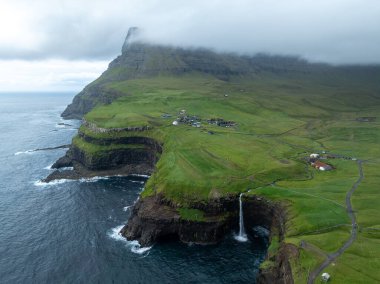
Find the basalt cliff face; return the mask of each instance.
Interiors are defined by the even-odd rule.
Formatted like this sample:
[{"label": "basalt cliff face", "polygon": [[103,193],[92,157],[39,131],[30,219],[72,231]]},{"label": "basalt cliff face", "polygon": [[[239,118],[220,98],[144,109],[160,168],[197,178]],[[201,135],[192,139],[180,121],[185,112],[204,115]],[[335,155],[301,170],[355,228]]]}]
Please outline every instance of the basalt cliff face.
[{"label": "basalt cliff face", "polygon": [[[215,244],[222,240],[226,235],[238,231],[239,207],[239,199],[238,195],[221,198],[212,199],[205,203],[192,204],[192,208],[202,210],[205,214],[203,220],[189,220],[183,219],[178,211],[179,208],[174,204],[165,200],[163,196],[158,195],[139,199],[136,203],[126,226],[121,230],[121,234],[129,240],[138,240],[142,246],[149,246],[157,242],[168,241],[180,241],[185,243],[208,244]],[[258,283],[293,283],[291,268],[288,258],[289,255],[298,255],[297,248],[289,244],[285,245],[282,241],[285,232],[286,216],[286,210],[280,204],[269,201],[257,196],[250,195],[243,198],[243,211],[245,223],[245,227],[249,237],[253,237],[257,236],[257,228],[263,228],[269,232],[268,241],[272,238],[276,238],[280,240],[280,250],[272,259],[274,265],[268,269],[262,269],[257,279]]]},{"label": "basalt cliff face", "polygon": [[201,206],[197,204],[193,207],[200,207],[208,211],[202,210],[205,214],[201,220],[187,220],[182,218],[177,207],[170,202],[166,201],[163,196],[157,195],[155,196],[147,197],[139,200],[134,207],[130,218],[127,225],[123,228],[121,232],[123,236],[130,240],[138,240],[142,246],[149,246],[158,241],[173,240],[178,240],[185,243],[210,244],[214,244],[220,241],[235,225],[234,221],[237,220],[237,210],[235,197],[231,197],[218,200],[212,200],[205,206]]},{"label": "basalt cliff face", "polygon": [[[187,243],[213,244],[219,242],[226,234],[238,229],[239,207],[239,199],[237,195],[211,199],[206,203],[196,203],[191,205],[192,209],[201,210],[204,214],[203,220],[191,221],[181,218],[178,211],[179,207],[167,200],[162,195],[157,195],[137,200],[127,225],[123,228],[122,233],[127,239],[139,241],[141,245],[148,246],[159,240],[174,239]],[[245,226],[249,235],[255,235],[254,228],[260,226],[282,237],[284,233],[285,217],[285,211],[281,206],[256,196],[244,197],[244,211]]]},{"label": "basalt cliff face", "polygon": [[[116,148],[108,147],[104,150],[100,150],[93,152],[80,147],[74,142],[70,146],[66,154],[54,163],[52,167],[55,171],[43,181],[48,182],[58,179],[75,179],[98,176],[104,176],[121,175],[125,176],[131,174],[150,175],[154,170],[156,164],[162,151],[162,145],[153,139],[143,136],[142,131],[134,132],[136,136],[120,138],[96,138],[88,136],[79,130],[78,136],[92,145],[97,146],[108,146],[112,145]],[[74,169],[67,170],[68,166]]]}]

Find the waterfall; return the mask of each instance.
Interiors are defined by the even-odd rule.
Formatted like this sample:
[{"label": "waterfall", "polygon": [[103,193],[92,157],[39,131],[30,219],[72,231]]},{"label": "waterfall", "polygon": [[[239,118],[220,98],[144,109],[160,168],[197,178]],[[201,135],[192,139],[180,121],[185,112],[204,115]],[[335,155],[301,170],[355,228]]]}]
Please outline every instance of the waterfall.
[{"label": "waterfall", "polygon": [[239,234],[235,236],[235,239],[240,242],[246,242],[248,239],[246,233],[245,234],[244,223],[243,211],[242,202],[242,197],[243,193],[241,193],[239,197]]}]

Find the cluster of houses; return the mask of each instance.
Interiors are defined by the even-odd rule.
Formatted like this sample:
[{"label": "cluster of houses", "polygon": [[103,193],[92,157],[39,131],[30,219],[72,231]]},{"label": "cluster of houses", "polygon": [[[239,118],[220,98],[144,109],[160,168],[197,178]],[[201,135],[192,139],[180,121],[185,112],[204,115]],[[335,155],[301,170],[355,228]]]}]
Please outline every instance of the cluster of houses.
[{"label": "cluster of houses", "polygon": [[312,166],[317,169],[321,171],[328,171],[333,170],[333,167],[331,165],[321,162],[320,159],[321,158],[319,154],[318,154],[312,153],[314,154],[310,154],[309,161],[311,165]]},{"label": "cluster of houses", "polygon": [[[190,115],[186,113],[186,109],[185,111],[184,109],[179,111],[178,116],[172,123],[172,125],[176,126],[180,124],[185,124],[190,125],[194,127],[201,127],[201,120],[198,116],[194,115]],[[222,127],[231,127],[236,126],[236,122],[232,121],[228,121],[221,118],[213,118],[208,120],[207,121],[208,124],[216,125]],[[172,115],[166,113],[161,115],[162,118],[170,118],[171,116]]]},{"label": "cluster of houses", "polygon": [[186,114],[186,110],[181,110],[179,113],[179,115],[176,120],[175,120],[171,123],[176,126],[180,124],[185,124],[190,125],[194,127],[201,127],[200,117],[193,115],[188,115]]},{"label": "cluster of houses", "polygon": [[222,127],[231,127],[236,126],[236,122],[232,121],[227,121],[221,118],[213,118],[206,121],[210,124],[216,125]]}]

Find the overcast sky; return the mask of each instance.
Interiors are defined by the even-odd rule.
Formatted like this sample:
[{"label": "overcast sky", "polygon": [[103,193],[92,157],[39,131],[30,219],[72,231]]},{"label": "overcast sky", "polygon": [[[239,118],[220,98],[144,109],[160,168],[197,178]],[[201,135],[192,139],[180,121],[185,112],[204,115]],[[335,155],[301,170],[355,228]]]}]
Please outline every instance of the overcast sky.
[{"label": "overcast sky", "polygon": [[138,26],[144,30],[144,36],[151,41],[172,45],[209,47],[221,51],[231,51],[249,54],[260,52],[289,55],[298,55],[310,60],[341,64],[350,64],[354,63],[367,64],[380,63],[380,0],[374,0],[191,0],[32,0],[0,0],[0,91],[17,90],[67,90],[78,91],[104,71],[109,61],[116,57],[119,53],[127,31],[130,26]]}]

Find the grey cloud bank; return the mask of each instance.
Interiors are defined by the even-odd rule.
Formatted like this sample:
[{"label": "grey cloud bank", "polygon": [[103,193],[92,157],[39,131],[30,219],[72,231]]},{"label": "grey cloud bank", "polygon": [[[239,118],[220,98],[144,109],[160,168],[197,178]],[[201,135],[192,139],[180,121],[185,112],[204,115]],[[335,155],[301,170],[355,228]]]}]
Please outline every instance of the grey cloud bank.
[{"label": "grey cloud bank", "polygon": [[0,59],[36,59],[59,58],[69,60],[109,60],[119,53],[129,26],[138,26],[143,29],[143,36],[151,42],[181,46],[206,47],[221,51],[236,52],[246,54],[254,54],[260,52],[285,55],[297,55],[312,61],[319,61],[337,64],[371,64],[380,63],[380,2],[376,0],[326,0],[314,1],[304,0],[262,1],[250,0],[220,1],[216,0],[202,1],[197,0],[189,1],[168,0],[124,1],[78,1],[38,0],[34,2],[17,0],[10,4],[1,0],[3,13],[16,13],[2,20],[2,35],[0,35]]}]

